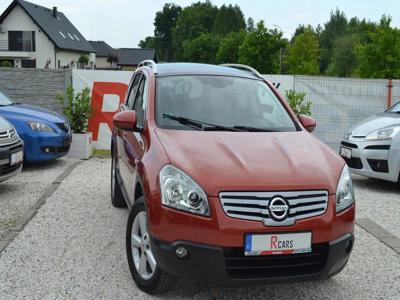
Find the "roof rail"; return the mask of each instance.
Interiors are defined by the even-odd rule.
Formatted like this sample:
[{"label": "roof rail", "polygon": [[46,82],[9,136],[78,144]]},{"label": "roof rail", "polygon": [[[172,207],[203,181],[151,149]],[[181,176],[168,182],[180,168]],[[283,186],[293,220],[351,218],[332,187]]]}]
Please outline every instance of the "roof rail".
[{"label": "roof rail", "polygon": [[255,69],[249,66],[241,64],[221,64],[221,66],[229,67],[234,68],[241,70],[248,71],[254,75],[262,79],[263,79],[262,75]]},{"label": "roof rail", "polygon": [[140,62],[138,66],[138,68],[145,67],[145,66],[149,66],[154,70],[152,71],[156,74],[158,73],[157,64],[155,61],[151,60],[145,60],[141,62]]}]

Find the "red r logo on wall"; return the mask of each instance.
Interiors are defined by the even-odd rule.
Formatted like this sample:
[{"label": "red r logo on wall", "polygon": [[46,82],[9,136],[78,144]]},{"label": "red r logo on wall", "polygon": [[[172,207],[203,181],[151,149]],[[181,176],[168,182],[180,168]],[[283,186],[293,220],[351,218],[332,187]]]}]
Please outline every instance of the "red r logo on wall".
[{"label": "red r logo on wall", "polygon": [[[111,82],[94,82],[92,90],[92,114],[88,126],[88,131],[92,132],[94,141],[98,141],[99,128],[101,123],[106,123],[109,127],[112,131],[112,119],[114,115],[118,109],[119,105],[123,103],[127,91],[128,85],[123,83]],[[102,111],[105,103],[105,95],[113,95],[119,97],[119,103],[114,111]]]}]

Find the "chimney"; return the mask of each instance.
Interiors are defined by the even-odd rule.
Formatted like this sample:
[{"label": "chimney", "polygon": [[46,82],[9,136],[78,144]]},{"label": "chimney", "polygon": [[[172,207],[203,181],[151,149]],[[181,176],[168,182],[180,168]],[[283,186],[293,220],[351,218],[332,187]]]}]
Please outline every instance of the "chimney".
[{"label": "chimney", "polygon": [[57,12],[57,7],[53,7],[53,17],[57,18],[57,14],[58,10]]}]

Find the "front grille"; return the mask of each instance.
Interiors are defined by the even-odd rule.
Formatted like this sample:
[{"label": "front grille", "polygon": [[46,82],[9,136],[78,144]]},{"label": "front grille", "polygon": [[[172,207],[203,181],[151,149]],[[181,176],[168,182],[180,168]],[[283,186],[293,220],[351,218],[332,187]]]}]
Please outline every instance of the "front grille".
[{"label": "front grille", "polygon": [[69,151],[70,147],[70,145],[66,145],[68,146],[54,147],[56,146],[43,146],[41,147],[41,151],[45,153],[64,153]]},{"label": "front grille", "polygon": [[390,149],[390,145],[371,145],[366,147],[363,149],[372,150],[388,150]]},{"label": "front grille", "polygon": [[8,164],[4,165],[0,165],[0,174],[1,176],[9,174],[15,171],[20,167],[22,163],[18,163],[20,164],[12,165]]},{"label": "front grille", "polygon": [[[324,190],[318,190],[316,191],[285,191],[263,192],[221,192],[219,196],[222,206],[225,212],[229,217],[263,222],[266,226],[286,226],[293,225],[298,220],[313,217],[324,214],[327,208],[328,200],[328,192]],[[286,200],[289,206],[289,210],[287,218],[281,221],[276,221],[270,216],[269,207],[269,202],[276,197],[280,197]]]},{"label": "front grille", "polygon": [[228,248],[224,249],[225,265],[227,273],[231,278],[240,279],[271,279],[281,277],[308,275],[317,273],[323,270],[326,263],[328,251],[328,244],[324,243],[325,244],[316,244],[312,245],[312,252],[300,254],[280,255],[256,256],[244,256],[244,248]]},{"label": "front grille", "polygon": [[16,134],[15,128],[14,130],[12,127],[12,129],[4,131],[0,131],[0,139],[9,139],[15,136]]},{"label": "front grille", "polygon": [[357,169],[362,169],[363,167],[363,166],[362,162],[360,158],[357,158],[353,157],[349,159],[349,158],[342,157],[350,168]]},{"label": "front grille", "polygon": [[343,146],[348,147],[353,149],[357,149],[359,147],[355,144],[354,144],[346,142],[342,141],[344,142],[341,142],[341,146],[342,144]]},{"label": "front grille", "polygon": [[388,173],[389,171],[388,165],[388,161],[386,160],[379,160],[373,159],[369,159],[367,160],[372,170],[376,172],[384,173]]},{"label": "front grille", "polygon": [[63,131],[67,133],[69,132],[69,125],[66,123],[56,123],[57,126]]}]

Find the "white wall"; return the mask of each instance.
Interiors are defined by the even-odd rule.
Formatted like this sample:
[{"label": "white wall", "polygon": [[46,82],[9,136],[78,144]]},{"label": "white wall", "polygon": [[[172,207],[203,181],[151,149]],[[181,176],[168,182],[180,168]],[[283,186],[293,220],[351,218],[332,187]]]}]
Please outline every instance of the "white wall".
[{"label": "white wall", "polygon": [[[56,53],[56,66],[58,66],[58,61],[60,61],[61,67],[61,68],[69,66],[69,67],[73,68],[77,68],[77,64],[79,59],[79,57],[83,54],[79,52],[61,51]],[[91,62],[94,64],[96,61],[96,57],[94,53],[90,53],[89,56],[89,67]],[[74,61],[73,65],[70,64]],[[52,67],[54,68],[54,64]]]},{"label": "white wall", "polygon": [[[25,13],[21,7],[17,5],[10,13],[1,25],[6,27],[7,31],[35,31],[36,47],[36,52],[29,52],[31,59],[36,59],[36,64],[37,68],[44,68],[48,60],[52,61],[50,62],[50,68],[54,68],[54,46],[45,33],[42,32],[29,16]],[[8,41],[8,32],[4,33],[0,33],[0,41]],[[20,65],[20,58],[15,58],[16,65]],[[2,55],[2,51],[0,51],[0,57],[6,57]],[[4,53],[5,55],[8,53]]]},{"label": "white wall", "polygon": [[116,63],[113,64],[109,62],[107,62],[108,58],[106,57],[96,57],[96,68],[104,69],[105,68],[116,68]]}]

